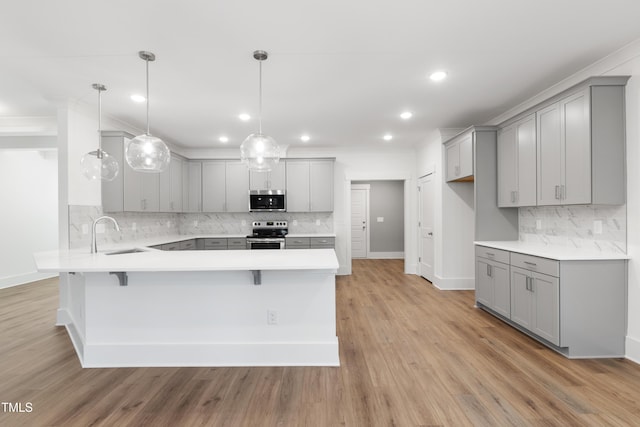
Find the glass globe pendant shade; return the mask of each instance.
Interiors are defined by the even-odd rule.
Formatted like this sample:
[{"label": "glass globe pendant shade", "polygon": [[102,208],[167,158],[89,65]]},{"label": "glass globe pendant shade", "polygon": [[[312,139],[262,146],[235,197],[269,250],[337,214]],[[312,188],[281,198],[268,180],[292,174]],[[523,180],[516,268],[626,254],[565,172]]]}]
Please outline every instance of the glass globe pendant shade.
[{"label": "glass globe pendant shade", "polygon": [[266,172],[271,171],[278,164],[280,156],[279,147],[275,140],[270,136],[259,133],[252,133],[243,141],[240,147],[241,160],[246,164],[249,169],[253,171]]},{"label": "glass globe pendant shade", "polygon": [[83,175],[90,180],[94,180],[113,181],[117,176],[119,172],[119,166],[117,161],[105,151],[98,149],[99,150],[89,152],[83,155],[81,159],[81,166]]},{"label": "glass globe pendant shade", "polygon": [[127,162],[132,169],[141,172],[157,173],[166,170],[170,162],[171,157],[169,148],[160,138],[147,134],[143,134],[136,137],[130,141],[126,148],[125,158]]}]

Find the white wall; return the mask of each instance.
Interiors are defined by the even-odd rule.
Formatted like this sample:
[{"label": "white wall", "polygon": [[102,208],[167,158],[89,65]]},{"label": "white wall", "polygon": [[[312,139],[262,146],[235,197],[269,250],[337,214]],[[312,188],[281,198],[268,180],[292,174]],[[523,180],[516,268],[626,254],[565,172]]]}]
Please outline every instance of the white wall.
[{"label": "white wall", "polygon": [[57,154],[56,150],[0,149],[0,199],[3,207],[0,211],[0,234],[3,238],[3,243],[0,247],[0,288],[21,284],[51,276],[50,274],[37,273],[32,253],[58,249],[58,227]]},{"label": "white wall", "polygon": [[418,150],[417,162],[418,176],[423,176],[429,173],[433,173],[436,184],[434,198],[434,277],[433,284],[440,289],[472,289],[474,284],[473,239],[474,241],[473,183],[446,183],[444,175],[444,157],[443,142],[460,132],[463,129],[443,129],[428,136]]}]

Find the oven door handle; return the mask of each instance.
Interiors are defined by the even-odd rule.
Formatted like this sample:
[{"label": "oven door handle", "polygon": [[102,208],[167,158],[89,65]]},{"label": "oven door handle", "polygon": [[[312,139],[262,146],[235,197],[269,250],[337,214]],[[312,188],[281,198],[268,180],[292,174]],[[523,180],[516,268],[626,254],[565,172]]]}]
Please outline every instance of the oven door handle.
[{"label": "oven door handle", "polygon": [[250,243],[269,243],[278,242],[282,242],[285,240],[282,238],[247,238],[247,242]]}]

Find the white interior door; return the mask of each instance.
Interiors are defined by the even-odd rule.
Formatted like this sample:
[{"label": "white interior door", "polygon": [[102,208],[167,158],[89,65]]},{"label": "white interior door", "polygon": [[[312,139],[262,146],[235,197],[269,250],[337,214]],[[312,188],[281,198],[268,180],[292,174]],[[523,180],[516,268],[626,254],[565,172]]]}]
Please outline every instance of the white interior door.
[{"label": "white interior door", "polygon": [[419,179],[419,218],[420,242],[419,267],[420,275],[433,283],[434,269],[434,243],[433,236],[434,214],[434,198],[435,200],[434,187],[435,183],[433,173]]},{"label": "white interior door", "polygon": [[368,251],[368,212],[369,186],[363,184],[357,185],[353,184],[351,191],[351,246],[352,258],[366,258]]}]

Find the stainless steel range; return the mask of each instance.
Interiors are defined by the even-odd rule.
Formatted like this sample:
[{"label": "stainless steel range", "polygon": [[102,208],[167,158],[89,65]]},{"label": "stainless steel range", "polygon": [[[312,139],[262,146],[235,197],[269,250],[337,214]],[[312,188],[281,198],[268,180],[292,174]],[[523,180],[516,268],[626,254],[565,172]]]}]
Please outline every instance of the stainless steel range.
[{"label": "stainless steel range", "polygon": [[252,224],[253,227],[251,235],[247,236],[247,249],[285,249],[285,237],[288,233],[288,225],[287,221],[254,221]]}]

